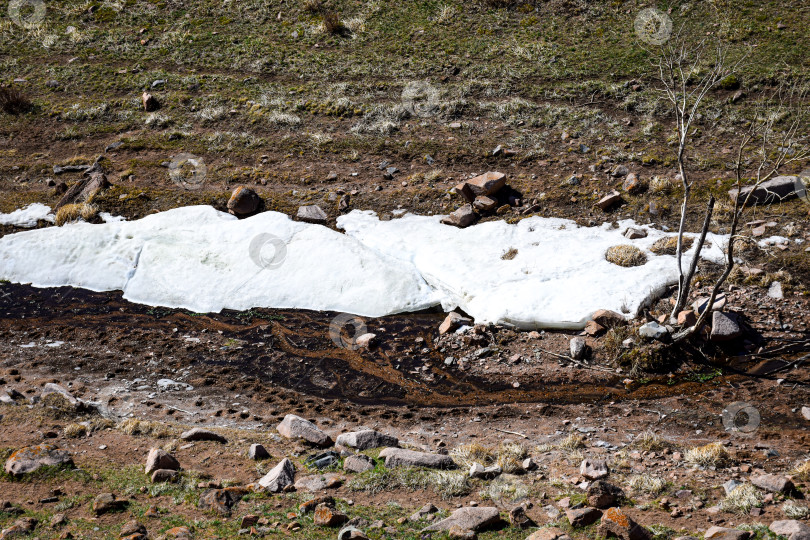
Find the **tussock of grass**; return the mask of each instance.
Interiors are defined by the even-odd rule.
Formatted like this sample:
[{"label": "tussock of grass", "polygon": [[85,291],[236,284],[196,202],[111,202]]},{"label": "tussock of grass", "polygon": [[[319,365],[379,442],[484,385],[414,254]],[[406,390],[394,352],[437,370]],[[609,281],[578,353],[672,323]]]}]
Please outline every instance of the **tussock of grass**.
[{"label": "tussock of grass", "polygon": [[[675,255],[676,253],[678,240],[677,236],[668,236],[658,240],[651,246],[650,250],[657,255]],[[684,252],[691,248],[694,239],[688,237],[684,237],[683,240],[682,248]]]},{"label": "tussock of grass", "polygon": [[731,457],[721,442],[716,442],[700,447],[693,448],[687,451],[683,459],[688,463],[695,465],[706,467],[714,466],[715,467],[722,467],[728,465],[731,461]]},{"label": "tussock of grass", "polygon": [[456,463],[466,468],[468,468],[476,463],[487,466],[493,463],[497,458],[496,452],[477,443],[471,443],[458,446],[451,451],[450,455]]},{"label": "tussock of grass", "polygon": [[497,453],[496,464],[501,468],[504,473],[514,473],[523,471],[522,460],[526,458],[528,454],[527,450],[523,445],[516,443],[509,443],[498,446]]},{"label": "tussock of grass", "polygon": [[608,262],[624,267],[632,267],[644,265],[647,261],[647,258],[643,251],[636,247],[631,245],[619,245],[617,246],[611,246],[606,252],[605,257]]},{"label": "tussock of grass", "polygon": [[56,226],[60,226],[80,220],[88,221],[94,218],[98,213],[98,209],[93,205],[85,203],[78,203],[74,204],[68,204],[63,206],[58,210],[55,219]]},{"label": "tussock of grass", "polygon": [[633,441],[632,445],[635,447],[645,451],[657,452],[669,448],[671,445],[657,434],[651,430],[647,430],[642,433]]},{"label": "tussock of grass", "polygon": [[747,515],[751,509],[762,506],[762,497],[760,492],[752,485],[747,483],[738,486],[733,490],[720,502],[719,507],[724,511],[731,512],[741,515]]},{"label": "tussock of grass", "polygon": [[795,479],[801,481],[805,482],[810,481],[810,460],[808,460],[798,464],[794,469],[792,473]]},{"label": "tussock of grass", "polygon": [[561,450],[573,450],[584,447],[584,438],[580,435],[575,433],[571,433],[557,445]]},{"label": "tussock of grass", "polygon": [[632,476],[628,483],[629,487],[634,491],[646,493],[652,495],[657,495],[665,489],[666,483],[662,478],[647,474]]},{"label": "tussock of grass", "polygon": [[64,429],[64,433],[65,437],[70,438],[77,438],[82,437],[86,435],[88,430],[87,426],[77,423],[72,423],[67,425]]},{"label": "tussock of grass", "polygon": [[670,181],[666,178],[655,176],[650,180],[649,188],[651,193],[658,194],[662,195],[667,194],[672,191],[672,185]]},{"label": "tussock of grass", "polygon": [[801,505],[792,500],[788,500],[782,505],[782,510],[789,519],[794,519],[798,520],[807,519],[810,515],[810,510],[807,506]]},{"label": "tussock of grass", "polygon": [[430,474],[428,478],[430,486],[444,499],[449,499],[453,497],[463,496],[470,493],[470,486],[466,472],[454,471],[437,471]]},{"label": "tussock of grass", "polygon": [[529,493],[529,487],[525,484],[512,476],[500,476],[487,485],[484,489],[479,492],[479,496],[484,500],[490,500],[498,504],[511,505],[527,497]]},{"label": "tussock of grass", "polygon": [[144,421],[136,419],[127,419],[116,427],[127,435],[149,435],[158,438],[167,438],[172,436],[173,432],[171,428],[165,424],[151,421]]},{"label": "tussock of grass", "polygon": [[18,114],[26,112],[32,108],[32,104],[18,89],[9,87],[0,87],[0,107],[6,114]]}]

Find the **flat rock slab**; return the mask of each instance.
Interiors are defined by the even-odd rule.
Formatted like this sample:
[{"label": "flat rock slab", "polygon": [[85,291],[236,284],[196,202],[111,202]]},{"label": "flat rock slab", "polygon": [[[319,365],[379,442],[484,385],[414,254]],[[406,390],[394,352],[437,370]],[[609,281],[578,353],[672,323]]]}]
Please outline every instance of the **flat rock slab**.
[{"label": "flat rock slab", "polygon": [[567,540],[570,538],[565,531],[555,527],[547,527],[536,531],[526,538],[525,540]]},{"label": "flat rock slab", "polygon": [[751,478],[751,483],[755,486],[764,490],[777,493],[789,494],[795,490],[795,486],[791,480],[783,476],[772,474],[766,474],[757,476]]},{"label": "flat rock slab", "polygon": [[708,529],[704,535],[704,540],[747,540],[750,536],[749,532],[736,529],[720,527],[718,526],[713,526]]},{"label": "flat rock slab", "polygon": [[385,459],[385,466],[388,468],[393,468],[401,466],[410,467],[421,467],[437,469],[453,469],[458,468],[450,456],[420,452],[398,448],[386,448],[380,453],[380,457]]},{"label": "flat rock slab", "polygon": [[454,527],[464,530],[474,531],[476,532],[495,525],[501,522],[500,514],[498,508],[494,507],[464,507],[453,512],[449,517],[431,525],[422,530],[423,532],[432,531],[444,531],[449,530]]},{"label": "flat rock slab", "polygon": [[729,195],[735,203],[739,196],[742,204],[748,197],[748,204],[770,204],[787,200],[796,196],[800,181],[798,176],[778,176],[757,186],[748,186],[739,191],[735,188],[729,191]]},{"label": "flat rock slab", "polygon": [[303,222],[321,224],[326,223],[328,216],[318,205],[308,205],[299,207],[296,218]]},{"label": "flat rock slab", "polygon": [[716,342],[731,341],[742,337],[743,333],[736,316],[720,311],[714,311],[712,314],[712,325],[710,339]]},{"label": "flat rock slab", "polygon": [[399,444],[398,438],[392,436],[383,434],[373,430],[361,430],[342,434],[337,437],[336,444],[360,450],[364,450],[383,447],[397,447]]},{"label": "flat rock slab", "polygon": [[330,446],[332,442],[330,437],[311,422],[296,415],[288,414],[277,427],[277,431],[284,437],[292,439],[303,439],[319,447],[326,447]]},{"label": "flat rock slab", "polygon": [[602,516],[602,512],[599,510],[594,508],[584,507],[585,508],[571,509],[567,509],[565,513],[572,527],[584,527],[597,521]]},{"label": "flat rock slab", "polygon": [[295,475],[295,468],[292,462],[287,458],[285,458],[263,477],[257,482],[260,486],[268,491],[275,493],[280,491],[293,484]]},{"label": "flat rock slab", "polygon": [[333,473],[321,475],[311,475],[302,477],[295,481],[294,487],[298,490],[313,492],[322,491],[328,489],[334,489],[340,486],[344,480],[342,476]]},{"label": "flat rock slab", "polygon": [[6,460],[5,467],[5,472],[13,476],[19,476],[33,472],[44,466],[74,466],[70,453],[53,445],[45,443],[35,446],[24,447],[16,451]]},{"label": "flat rock slab", "polygon": [[343,465],[343,469],[348,472],[356,473],[360,473],[371,470],[375,467],[373,460],[369,457],[362,454],[350,456],[345,459]]},{"label": "flat rock slab", "polygon": [[227,443],[227,439],[221,435],[211,431],[201,428],[194,428],[182,433],[180,437],[182,440],[193,441],[211,441],[223,443]]},{"label": "flat rock slab", "polygon": [[769,528],[772,532],[778,535],[787,537],[790,540],[810,540],[810,526],[797,520],[780,520],[772,522]]}]

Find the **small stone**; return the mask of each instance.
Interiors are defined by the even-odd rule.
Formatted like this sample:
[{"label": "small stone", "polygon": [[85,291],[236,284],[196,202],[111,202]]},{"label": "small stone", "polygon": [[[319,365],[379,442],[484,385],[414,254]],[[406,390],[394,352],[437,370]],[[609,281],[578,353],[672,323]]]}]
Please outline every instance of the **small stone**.
[{"label": "small stone", "polygon": [[592,316],[593,321],[608,329],[610,329],[621,326],[625,326],[627,322],[626,318],[622,315],[616,312],[610,310],[600,309],[595,312]]},{"label": "small stone", "polygon": [[485,196],[479,196],[474,199],[473,204],[473,208],[480,212],[489,212],[494,210],[497,206],[497,201],[489,197]]},{"label": "small stone", "polygon": [[547,527],[536,531],[526,538],[525,540],[570,540],[570,537],[561,529],[554,527]]},{"label": "small stone", "polygon": [[149,93],[145,91],[142,95],[142,103],[144,111],[149,112],[157,111],[160,107],[160,105],[156,98]]},{"label": "small stone", "polygon": [[623,190],[631,194],[635,194],[639,193],[643,189],[643,185],[636,173],[629,173],[626,177],[624,181],[622,186]]},{"label": "small stone", "polygon": [[801,409],[801,414],[804,419],[810,421],[810,407],[804,406]]},{"label": "small stone", "polygon": [[602,517],[600,524],[597,529],[597,535],[603,538],[616,537],[622,540],[649,540],[653,537],[646,528],[637,524],[633,519],[628,516],[618,507],[614,507],[607,510]]},{"label": "small stone", "polygon": [[328,216],[318,205],[308,205],[299,207],[297,214],[297,219],[308,223],[323,224],[327,222]]},{"label": "small stone", "polygon": [[408,517],[406,521],[415,522],[424,519],[428,516],[437,513],[438,509],[434,504],[428,503]]},{"label": "small stone", "polygon": [[597,480],[606,477],[609,473],[609,471],[606,462],[602,460],[597,460],[588,458],[583,460],[580,466],[580,474],[590,480]]},{"label": "small stone", "polygon": [[600,335],[606,331],[606,328],[592,320],[587,322],[584,331],[587,335],[594,337]]},{"label": "small stone", "polygon": [[233,508],[243,496],[247,494],[247,490],[236,487],[231,488],[211,489],[206,490],[201,495],[198,503],[198,507],[203,510],[213,511],[224,516],[229,516]]},{"label": "small stone", "polygon": [[629,172],[628,168],[626,166],[622,165],[617,165],[611,172],[611,176],[616,177],[622,177],[626,176]]},{"label": "small stone", "polygon": [[620,203],[622,200],[621,196],[619,192],[614,190],[599,200],[597,204],[601,209],[605,211]]},{"label": "small stone", "polygon": [[640,327],[638,332],[641,337],[660,341],[665,339],[669,336],[669,332],[666,327],[663,326],[656,322],[648,322]]},{"label": "small stone", "polygon": [[712,314],[712,325],[710,337],[711,341],[720,342],[731,341],[742,337],[743,333],[737,321],[737,317],[731,314],[715,310]]},{"label": "small stone", "polygon": [[261,209],[263,201],[255,191],[245,186],[239,186],[234,189],[230,198],[227,203],[227,208],[230,214],[240,217],[246,217],[254,214]]},{"label": "small stone", "polygon": [[647,232],[643,229],[630,227],[625,231],[624,236],[629,239],[639,239],[647,237]]},{"label": "small stone", "polygon": [[335,502],[333,496],[320,496],[305,502],[300,505],[299,508],[300,513],[305,514],[312,512],[320,505],[323,504],[330,507],[335,507]]},{"label": "small stone", "polygon": [[462,326],[471,326],[473,323],[472,319],[463,316],[456,312],[450,312],[445,318],[439,328],[439,333],[442,335],[455,330]]},{"label": "small stone", "polygon": [[593,507],[603,509],[613,506],[624,498],[625,494],[621,488],[602,480],[597,480],[590,485],[587,490],[588,504]]},{"label": "small stone", "polygon": [[353,473],[360,473],[374,469],[374,464],[372,458],[362,454],[355,455],[345,458],[343,465],[344,470]]},{"label": "small stone", "polygon": [[178,471],[174,470],[166,469],[158,469],[153,472],[151,478],[151,483],[166,483],[175,481],[179,475]]},{"label": "small stone", "polygon": [[348,516],[339,512],[325,504],[321,504],[316,508],[313,520],[316,526],[327,527],[337,527],[348,521]]},{"label": "small stone", "polygon": [[569,345],[570,356],[576,360],[580,360],[584,358],[587,347],[586,340],[578,335],[570,340]]},{"label": "small stone", "polygon": [[113,511],[121,509],[122,507],[126,505],[126,501],[116,499],[115,495],[111,493],[102,493],[95,498],[92,504],[92,509],[95,515],[101,515]]},{"label": "small stone", "polygon": [[522,506],[516,506],[509,511],[509,521],[511,526],[516,528],[523,529],[535,527],[536,523],[530,518],[526,514],[525,508]]},{"label": "small stone", "polygon": [[450,214],[441,218],[441,223],[461,228],[465,228],[474,223],[477,219],[477,214],[475,213],[471,204],[466,204]]},{"label": "small stone", "polygon": [[677,322],[678,326],[682,327],[687,328],[694,326],[697,322],[697,316],[695,312],[691,310],[686,310],[678,313]]},{"label": "small stone", "polygon": [[460,191],[465,183],[469,186],[473,193],[477,196],[481,195],[488,196],[492,195],[504,187],[506,174],[491,171],[462,183],[456,186],[456,190]]},{"label": "small stone", "polygon": [[248,457],[253,460],[262,460],[267,459],[271,457],[269,453],[266,449],[262,444],[254,443],[249,447]]},{"label": "small stone", "polygon": [[468,475],[471,478],[477,478],[487,480],[491,480],[502,474],[502,469],[497,465],[486,467],[478,463],[475,463],[471,465]]},{"label": "small stone", "polygon": [[130,520],[123,525],[119,534],[121,538],[122,537],[129,537],[134,535],[143,536],[147,535],[147,530],[144,525],[135,520]]}]

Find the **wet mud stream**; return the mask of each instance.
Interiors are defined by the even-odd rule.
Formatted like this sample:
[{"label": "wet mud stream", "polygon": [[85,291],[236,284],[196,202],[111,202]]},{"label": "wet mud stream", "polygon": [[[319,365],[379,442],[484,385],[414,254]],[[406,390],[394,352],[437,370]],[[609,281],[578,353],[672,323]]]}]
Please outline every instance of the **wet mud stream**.
[{"label": "wet mud stream", "polygon": [[[513,378],[444,362],[446,357],[457,351],[441,351],[434,342],[444,314],[435,312],[362,319],[366,331],[377,334],[379,344],[369,350],[353,347],[352,335],[358,331],[350,324],[342,327],[332,321],[342,314],[301,310],[264,309],[216,314],[198,314],[179,309],[155,308],[126,302],[119,293],[99,293],[67,287],[41,289],[7,283],[0,285],[0,331],[72,342],[73,347],[91,349],[104,347],[113,351],[108,363],[116,364],[116,352],[129,357],[148,351],[157,358],[170,358],[174,366],[191,367],[191,377],[208,377],[206,385],[215,386],[245,379],[319,398],[345,400],[365,405],[408,405],[446,407],[523,403],[569,404],[606,402],[697,394],[710,385],[744,379],[744,375],[717,376],[703,380],[657,378],[626,386],[621,374],[585,369],[574,369],[574,376],[539,368],[543,362],[520,367],[520,385],[513,386]],[[85,369],[107,371],[116,367],[91,360]],[[210,376],[225,365],[231,370],[216,377]],[[544,363],[556,365],[549,357]]]}]

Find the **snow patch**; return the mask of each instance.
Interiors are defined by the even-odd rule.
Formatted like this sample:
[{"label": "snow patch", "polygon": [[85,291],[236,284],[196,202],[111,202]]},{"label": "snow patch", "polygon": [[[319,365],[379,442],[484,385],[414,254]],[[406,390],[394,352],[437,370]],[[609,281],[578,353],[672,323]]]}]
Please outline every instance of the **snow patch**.
[{"label": "snow patch", "polygon": [[26,228],[35,227],[40,219],[54,224],[55,217],[51,212],[51,208],[41,203],[33,203],[24,208],[16,210],[7,214],[0,213],[0,225],[9,225]]},{"label": "snow patch", "polygon": [[[522,328],[582,328],[597,309],[610,309],[631,316],[678,278],[674,256],[656,256],[648,248],[667,233],[626,220],[618,226],[582,227],[567,219],[533,217],[514,224],[487,222],[463,230],[440,224],[441,216],[405,215],[392,221],[381,221],[373,212],[356,210],[337,219],[345,235],[323,226],[294,222],[286,215],[268,211],[242,221],[207,206],[191,206],[159,213],[134,221],[110,221],[96,225],[78,222],[60,227],[21,232],[0,238],[0,279],[42,287],[73,286],[99,291],[122,290],[127,300],[148,305],[185,308],[197,312],[217,312],[223,309],[245,310],[254,307],[291,308],[337,311],[372,317],[423,309],[440,304],[446,309],[459,307],[481,322],[509,323]],[[610,246],[630,243],[645,252],[649,260],[644,266],[625,268],[606,262],[605,253]],[[727,238],[709,233],[703,257],[720,263]],[[647,230],[647,238],[628,240],[621,235],[630,226]],[[266,237],[275,239],[266,246],[256,245],[256,240]],[[694,247],[686,255],[685,265],[694,253]],[[261,250],[270,248],[273,258]]]}]

